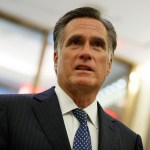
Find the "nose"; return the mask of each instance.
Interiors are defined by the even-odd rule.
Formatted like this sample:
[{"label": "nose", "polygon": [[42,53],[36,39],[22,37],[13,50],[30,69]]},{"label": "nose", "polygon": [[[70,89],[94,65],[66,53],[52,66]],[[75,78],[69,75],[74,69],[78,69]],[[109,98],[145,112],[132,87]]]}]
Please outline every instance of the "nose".
[{"label": "nose", "polygon": [[82,59],[87,60],[91,60],[92,58],[92,51],[89,44],[88,43],[84,45],[83,45],[82,49],[81,49],[79,58]]}]

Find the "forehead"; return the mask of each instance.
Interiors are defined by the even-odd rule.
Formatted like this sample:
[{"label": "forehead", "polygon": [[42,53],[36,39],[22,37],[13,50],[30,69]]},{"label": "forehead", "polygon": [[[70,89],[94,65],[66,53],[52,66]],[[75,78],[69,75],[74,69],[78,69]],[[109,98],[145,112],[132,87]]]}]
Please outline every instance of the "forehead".
[{"label": "forehead", "polygon": [[66,26],[64,30],[64,37],[75,34],[82,34],[88,36],[88,35],[91,36],[97,36],[103,38],[107,38],[107,31],[104,25],[98,20],[91,18],[76,18],[72,20],[71,20]]}]

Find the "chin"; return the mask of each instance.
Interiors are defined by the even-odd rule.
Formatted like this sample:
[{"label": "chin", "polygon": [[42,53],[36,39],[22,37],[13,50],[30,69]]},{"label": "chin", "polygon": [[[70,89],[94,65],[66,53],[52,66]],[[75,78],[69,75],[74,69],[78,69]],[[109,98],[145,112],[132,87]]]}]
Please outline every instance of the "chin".
[{"label": "chin", "polygon": [[83,79],[85,80],[81,79],[83,80],[79,80],[76,82],[78,86],[83,87],[93,87],[95,85],[94,81],[88,80],[90,79],[87,80]]}]

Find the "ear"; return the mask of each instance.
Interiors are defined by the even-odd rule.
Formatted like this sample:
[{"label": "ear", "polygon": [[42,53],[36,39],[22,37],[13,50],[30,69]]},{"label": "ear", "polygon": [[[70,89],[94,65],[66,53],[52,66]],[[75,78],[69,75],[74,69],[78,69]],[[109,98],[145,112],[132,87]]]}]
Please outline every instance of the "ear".
[{"label": "ear", "polygon": [[111,70],[112,66],[112,59],[111,57],[108,63],[107,76],[108,76]]},{"label": "ear", "polygon": [[54,67],[55,71],[57,71],[58,61],[58,52],[54,52]]}]

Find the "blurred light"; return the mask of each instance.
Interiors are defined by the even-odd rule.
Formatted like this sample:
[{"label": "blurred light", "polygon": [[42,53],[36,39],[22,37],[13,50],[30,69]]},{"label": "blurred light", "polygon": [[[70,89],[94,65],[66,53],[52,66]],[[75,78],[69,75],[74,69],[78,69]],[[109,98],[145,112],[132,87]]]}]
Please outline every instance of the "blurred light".
[{"label": "blurred light", "polygon": [[30,83],[24,83],[26,84],[22,84],[19,89],[18,93],[20,94],[33,93],[34,88],[32,84]]},{"label": "blurred light", "polygon": [[140,76],[138,72],[136,71],[132,72],[131,71],[129,78],[130,80],[134,82],[138,82],[140,78]]},{"label": "blurred light", "polygon": [[138,71],[137,70],[135,71],[130,73],[129,79],[130,79],[129,85],[129,89],[130,93],[134,94],[137,93],[138,90],[140,85],[140,75]]},{"label": "blurred light", "polygon": [[107,86],[100,90],[100,91],[97,96],[97,100],[101,102],[99,103],[103,104],[101,105],[106,108],[107,107],[115,103],[118,104],[119,104],[119,101],[122,101],[124,98],[126,94],[127,85],[127,81],[123,78],[120,79],[108,86]]},{"label": "blurred light", "polygon": [[117,113],[116,113],[113,111],[109,109],[105,109],[106,114],[107,113],[112,117],[116,119],[118,119],[118,117]]},{"label": "blurred light", "polygon": [[150,81],[150,62],[149,62],[144,65],[143,66],[141,70],[141,78],[146,81]]},{"label": "blurred light", "polygon": [[50,45],[54,45],[53,36],[53,32],[50,32],[48,38],[48,42]]},{"label": "blurred light", "polygon": [[136,93],[138,91],[140,84],[141,80],[148,82],[150,81],[150,62],[142,65],[140,65],[134,70],[136,71],[131,72],[130,76],[129,77],[130,80],[129,85],[129,89],[131,93]]},{"label": "blurred light", "polygon": [[38,93],[43,91],[46,89],[43,87],[38,87],[35,89],[33,85],[30,83],[25,83],[21,85],[18,92],[20,94],[33,93]]},{"label": "blurred light", "polygon": [[42,32],[33,30],[34,29],[27,28],[18,24],[8,21],[4,19],[0,19],[0,66],[1,68],[5,68],[5,70],[12,71],[19,74],[19,73],[30,77],[34,77],[34,76],[37,71],[37,67],[38,61],[40,54],[42,48],[43,34]]}]

